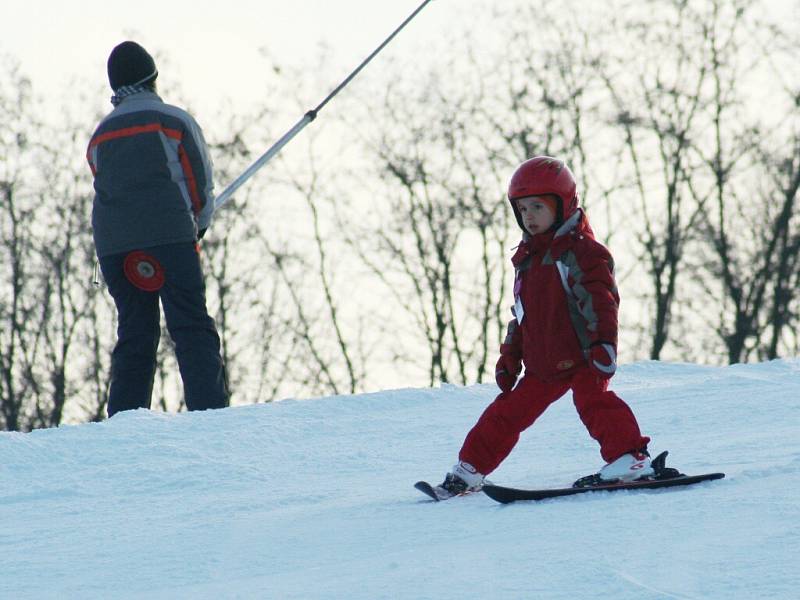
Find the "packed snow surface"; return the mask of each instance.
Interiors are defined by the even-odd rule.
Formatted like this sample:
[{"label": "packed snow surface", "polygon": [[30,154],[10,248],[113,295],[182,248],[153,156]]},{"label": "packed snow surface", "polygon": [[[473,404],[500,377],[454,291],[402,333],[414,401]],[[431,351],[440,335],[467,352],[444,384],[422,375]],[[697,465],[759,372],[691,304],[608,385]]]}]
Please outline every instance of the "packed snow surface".
[{"label": "packed snow surface", "polygon": [[[691,474],[723,470],[727,478],[680,489],[587,494],[544,502],[499,505],[481,493],[435,504],[411,487],[419,478],[438,483],[454,462],[463,437],[498,390],[492,385],[395,390],[362,395],[283,401],[201,413],[167,414],[142,410],[119,414],[108,421],[27,433],[0,433],[0,598],[127,598],[424,599],[460,598],[769,599],[798,599],[800,560],[800,359],[720,368],[650,362],[623,365],[612,386],[633,408],[654,452],[670,450],[669,464]],[[567,394],[524,434],[513,453],[490,478],[496,483],[521,487],[563,486],[601,466],[597,445],[583,428]]]}]

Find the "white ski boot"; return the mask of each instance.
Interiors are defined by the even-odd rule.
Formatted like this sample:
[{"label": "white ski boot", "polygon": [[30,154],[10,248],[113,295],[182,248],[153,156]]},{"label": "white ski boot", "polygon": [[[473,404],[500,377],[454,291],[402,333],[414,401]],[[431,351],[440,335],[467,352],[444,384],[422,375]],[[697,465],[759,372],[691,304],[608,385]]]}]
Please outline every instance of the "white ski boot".
[{"label": "white ski boot", "polygon": [[574,483],[572,487],[591,487],[615,483],[628,482],[652,477],[657,474],[651,463],[649,454],[645,448],[623,455],[614,461],[605,465],[598,473],[580,478]]},{"label": "white ski boot", "polygon": [[601,482],[610,482],[619,481],[626,482],[653,476],[655,472],[651,465],[650,457],[646,450],[641,450],[625,454],[611,463],[607,464],[600,470],[599,475]]},{"label": "white ski boot", "polygon": [[469,463],[459,462],[453,468],[451,472],[447,474],[443,483],[436,487],[437,495],[448,497],[479,491],[482,487],[484,482],[484,476],[476,471]]}]

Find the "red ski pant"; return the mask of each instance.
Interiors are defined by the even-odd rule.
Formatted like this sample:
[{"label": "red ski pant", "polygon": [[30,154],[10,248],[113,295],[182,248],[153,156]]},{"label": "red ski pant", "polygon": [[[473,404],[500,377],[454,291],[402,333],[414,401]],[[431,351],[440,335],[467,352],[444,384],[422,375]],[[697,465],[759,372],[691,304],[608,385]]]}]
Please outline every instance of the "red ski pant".
[{"label": "red ski pant", "polygon": [[646,447],[651,438],[642,435],[635,417],[629,406],[613,392],[608,390],[608,381],[597,378],[588,368],[578,372],[570,379],[547,383],[527,374],[512,391],[500,394],[486,410],[468,434],[459,454],[459,460],[471,464],[480,474],[487,475],[496,469],[512,450],[519,438],[520,433],[532,425],[548,406],[572,389],[574,404],[582,421],[593,438],[599,442],[601,457],[609,463],[628,452]]}]

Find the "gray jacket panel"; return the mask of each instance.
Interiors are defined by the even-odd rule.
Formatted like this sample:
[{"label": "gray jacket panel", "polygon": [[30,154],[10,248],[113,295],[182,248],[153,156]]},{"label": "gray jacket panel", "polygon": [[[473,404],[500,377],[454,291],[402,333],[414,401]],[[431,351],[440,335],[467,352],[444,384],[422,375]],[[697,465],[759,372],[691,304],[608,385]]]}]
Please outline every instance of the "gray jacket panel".
[{"label": "gray jacket panel", "polygon": [[87,157],[93,172],[95,193],[92,218],[93,233],[98,257],[153,246],[195,240],[198,230],[209,227],[214,209],[212,165],[201,129],[190,115],[179,108],[165,104],[154,92],[142,92],[125,98],[98,126],[90,142]]}]

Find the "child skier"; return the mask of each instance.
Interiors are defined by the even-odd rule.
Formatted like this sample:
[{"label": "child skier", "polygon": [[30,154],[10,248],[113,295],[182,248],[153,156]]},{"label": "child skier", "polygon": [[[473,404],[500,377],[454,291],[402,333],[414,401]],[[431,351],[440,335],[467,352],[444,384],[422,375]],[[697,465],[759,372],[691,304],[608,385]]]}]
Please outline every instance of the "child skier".
[{"label": "child skier", "polygon": [[[601,481],[632,480],[654,474],[647,451],[648,437],[642,435],[635,417],[628,405],[608,388],[608,381],[615,373],[619,299],[613,273],[613,260],[608,250],[596,240],[583,210],[579,208],[575,180],[569,168],[560,160],[540,155],[521,164],[510,179],[508,197],[523,237],[512,259],[515,271],[513,319],[509,323],[496,368],[496,380],[501,392],[467,435],[459,454],[459,461],[436,491],[442,498],[482,488],[484,477],[496,469],[514,447],[521,432],[531,426],[547,407],[571,389],[578,414],[592,437],[599,442],[601,455],[607,464],[597,474],[580,479],[575,485],[590,485]],[[524,362],[525,374],[517,383]]]}]

